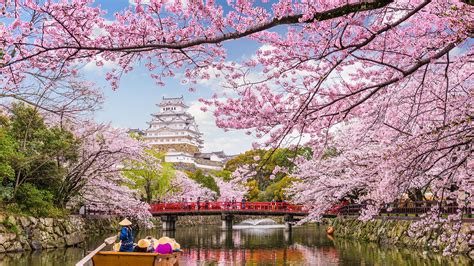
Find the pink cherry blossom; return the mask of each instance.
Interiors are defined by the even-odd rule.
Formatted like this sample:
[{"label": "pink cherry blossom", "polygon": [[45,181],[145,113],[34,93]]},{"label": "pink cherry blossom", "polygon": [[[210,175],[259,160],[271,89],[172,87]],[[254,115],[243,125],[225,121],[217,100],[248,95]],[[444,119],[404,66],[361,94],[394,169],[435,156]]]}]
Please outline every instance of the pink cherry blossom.
[{"label": "pink cherry blossom", "polygon": [[[41,79],[48,82],[58,76],[73,73],[82,65],[93,62],[99,66],[106,62],[116,65],[105,77],[116,90],[121,76],[133,70],[137,63],[145,62],[156,85],[164,85],[165,79],[180,72],[184,83],[193,88],[197,82],[219,76],[223,81],[221,87],[232,90],[232,94],[219,93],[210,99],[201,101],[212,109],[218,126],[225,129],[242,129],[253,133],[262,141],[251,144],[255,148],[307,145],[314,150],[313,159],[297,158],[298,176],[301,180],[292,190],[296,201],[307,204],[311,211],[310,219],[318,219],[324,210],[345,197],[357,195],[357,200],[370,204],[362,215],[363,220],[371,218],[383,204],[397,199],[412,189],[429,189],[437,198],[456,201],[460,206],[473,203],[473,126],[474,112],[472,70],[474,7],[467,1],[402,1],[296,1],[278,0],[267,10],[253,1],[227,1],[227,6],[216,1],[194,2],[185,6],[179,1],[136,1],[136,5],[115,13],[112,20],[105,19],[105,11],[92,4],[92,0],[53,1],[39,2],[27,0],[5,3],[0,16],[0,39],[2,55],[0,59],[0,96],[20,94],[31,73],[41,74]],[[249,59],[230,60],[223,43],[243,38],[262,46]],[[322,155],[333,147],[338,153],[328,157]],[[243,168],[235,175],[245,179]]]}]

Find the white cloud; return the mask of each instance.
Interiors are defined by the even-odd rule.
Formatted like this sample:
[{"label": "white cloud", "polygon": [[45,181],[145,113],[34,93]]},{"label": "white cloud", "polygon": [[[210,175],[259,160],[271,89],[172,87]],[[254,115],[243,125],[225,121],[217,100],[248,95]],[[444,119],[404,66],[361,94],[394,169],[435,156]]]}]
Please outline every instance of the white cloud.
[{"label": "white cloud", "polygon": [[[92,39],[96,39],[99,37],[108,35],[108,33],[102,26],[94,25],[92,31],[92,33],[90,37]],[[103,23],[105,25],[109,25],[113,24],[113,21],[109,20],[104,20]]]},{"label": "white cloud", "polygon": [[[183,7],[183,8],[187,8],[188,4],[188,0],[178,0],[176,1],[180,1]],[[151,0],[141,0],[140,3],[143,4],[149,5],[151,2]],[[165,0],[165,5],[169,5],[173,4],[176,0],[167,0],[166,2]],[[129,0],[129,4],[135,6],[137,5],[137,0]]]},{"label": "white cloud", "polygon": [[[151,1],[149,0],[141,0],[141,2],[140,0],[141,4],[150,4]],[[137,5],[136,0],[129,0],[129,4],[132,5]]]},{"label": "white cloud", "polygon": [[196,101],[189,103],[190,107],[188,111],[194,116],[200,130],[203,134],[204,144],[204,152],[219,151],[223,151],[227,154],[237,154],[245,151],[251,149],[251,143],[256,140],[252,137],[247,135],[242,131],[229,131],[225,132],[224,130],[217,127],[215,123],[215,119],[211,111],[204,112],[199,109],[205,105],[200,102]]},{"label": "white cloud", "polygon": [[[85,64],[83,69],[88,72],[97,72],[103,74],[103,71],[107,71],[118,67],[118,64],[114,62],[105,60],[102,57],[98,56],[98,57],[86,64]],[[102,66],[97,66],[98,62],[101,62]]]}]

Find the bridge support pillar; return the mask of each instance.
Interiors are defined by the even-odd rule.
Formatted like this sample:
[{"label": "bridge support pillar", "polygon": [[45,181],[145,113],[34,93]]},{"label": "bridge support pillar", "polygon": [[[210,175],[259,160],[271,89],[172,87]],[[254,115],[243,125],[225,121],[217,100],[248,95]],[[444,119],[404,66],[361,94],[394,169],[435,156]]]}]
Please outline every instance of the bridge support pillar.
[{"label": "bridge support pillar", "polygon": [[222,224],[222,228],[228,230],[232,230],[233,220],[233,215],[231,214],[222,214],[221,216]]},{"label": "bridge support pillar", "polygon": [[161,216],[162,225],[162,229],[165,231],[174,231],[176,228],[176,224],[177,216],[175,215],[169,215],[165,216]]},{"label": "bridge support pillar", "polygon": [[290,231],[292,230],[292,225],[293,227],[294,220],[293,216],[289,215],[285,215],[284,219],[285,223],[285,230]]}]

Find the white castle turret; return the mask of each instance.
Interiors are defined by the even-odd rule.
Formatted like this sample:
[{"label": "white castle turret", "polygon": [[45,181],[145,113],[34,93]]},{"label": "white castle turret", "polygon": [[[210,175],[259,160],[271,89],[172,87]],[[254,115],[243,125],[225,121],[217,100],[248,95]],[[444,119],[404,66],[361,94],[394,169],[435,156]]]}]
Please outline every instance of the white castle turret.
[{"label": "white castle turret", "polygon": [[149,123],[149,127],[144,132],[143,139],[155,149],[166,154],[165,159],[167,162],[192,164],[199,168],[218,169],[222,168],[222,164],[226,159],[224,152],[201,153],[203,141],[202,136],[193,116],[188,111],[188,106],[184,103],[184,99],[182,96],[178,98],[167,98],[163,97],[162,101],[158,104],[159,112],[152,114],[153,118]]}]

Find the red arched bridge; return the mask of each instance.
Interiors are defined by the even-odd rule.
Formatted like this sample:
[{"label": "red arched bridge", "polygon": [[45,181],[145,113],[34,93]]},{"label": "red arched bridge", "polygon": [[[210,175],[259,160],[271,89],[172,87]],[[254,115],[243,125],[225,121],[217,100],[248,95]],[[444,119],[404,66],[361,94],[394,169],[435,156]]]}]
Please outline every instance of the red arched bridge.
[{"label": "red arched bridge", "polygon": [[178,216],[193,216],[216,215],[220,215],[223,222],[223,228],[232,228],[232,222],[234,215],[284,216],[286,225],[289,230],[291,227],[292,223],[296,221],[294,217],[308,215],[308,211],[301,205],[290,204],[286,202],[200,202],[199,204],[196,202],[180,202],[176,203],[166,203],[150,204],[150,211],[153,216],[160,216],[163,223],[163,230],[174,230],[176,221]]},{"label": "red arched bridge", "polygon": [[[180,216],[193,216],[220,215],[223,222],[223,228],[232,228],[232,220],[235,215],[270,216],[284,216],[285,223],[288,229],[291,229],[292,224],[300,217],[308,215],[308,210],[301,205],[290,204],[286,202],[199,202],[179,202],[175,203],[168,203],[150,204],[150,211],[153,216],[161,217],[164,230],[175,230],[176,219]],[[438,206],[442,214],[454,214],[461,210],[464,215],[463,221],[474,222],[474,206],[471,205],[462,207],[457,206],[455,203],[450,203],[446,201],[405,201],[388,204],[380,210],[379,218],[408,218],[405,216],[418,216],[429,211],[434,206]],[[329,217],[338,215],[347,216],[358,216],[365,205],[361,204],[350,204],[346,201],[335,205],[327,211],[324,216]],[[114,215],[109,212],[105,213],[99,210],[90,208],[90,206],[84,206],[83,215]]]}]

